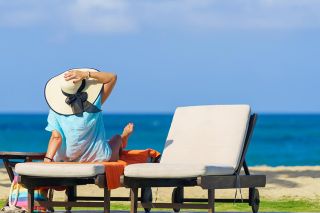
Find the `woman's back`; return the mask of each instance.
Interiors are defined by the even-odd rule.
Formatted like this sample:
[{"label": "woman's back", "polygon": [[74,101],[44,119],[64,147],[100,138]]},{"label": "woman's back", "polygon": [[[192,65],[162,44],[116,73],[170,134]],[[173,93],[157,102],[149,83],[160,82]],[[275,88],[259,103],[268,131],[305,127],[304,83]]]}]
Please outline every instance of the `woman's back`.
[{"label": "woman's back", "polygon": [[[93,113],[83,112],[82,116],[74,115],[62,115],[50,110],[48,117],[48,125],[45,129],[49,131],[57,130],[61,135],[63,141],[61,147],[57,152],[54,158],[56,162],[57,161],[69,161],[90,162],[108,161],[111,155],[111,150],[107,142],[103,120],[102,112]],[[94,104],[96,107],[101,108],[101,94],[100,94]]]}]

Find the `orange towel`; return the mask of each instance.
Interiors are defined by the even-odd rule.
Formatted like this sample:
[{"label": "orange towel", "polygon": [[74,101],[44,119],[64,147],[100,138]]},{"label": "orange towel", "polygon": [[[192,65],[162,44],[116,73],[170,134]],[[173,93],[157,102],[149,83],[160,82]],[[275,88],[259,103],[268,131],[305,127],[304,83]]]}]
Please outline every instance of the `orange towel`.
[{"label": "orange towel", "polygon": [[147,162],[149,158],[156,158],[160,156],[160,153],[152,149],[148,149],[144,150],[123,150],[119,161],[115,162],[102,162],[105,166],[107,185],[109,190],[114,189],[120,187],[120,176],[124,173],[124,169],[126,165],[137,163],[145,163]]}]

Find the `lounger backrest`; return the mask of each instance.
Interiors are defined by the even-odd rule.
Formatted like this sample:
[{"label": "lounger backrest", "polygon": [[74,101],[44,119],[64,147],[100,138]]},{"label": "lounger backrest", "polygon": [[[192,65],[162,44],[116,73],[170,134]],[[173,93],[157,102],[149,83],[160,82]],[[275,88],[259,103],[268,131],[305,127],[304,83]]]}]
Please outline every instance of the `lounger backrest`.
[{"label": "lounger backrest", "polygon": [[213,165],[231,167],[236,169],[239,163],[243,149],[248,125],[250,117],[250,106],[246,105],[209,105],[207,106],[201,106],[179,107],[176,110],[171,125],[163,153],[160,163],[198,164]]}]

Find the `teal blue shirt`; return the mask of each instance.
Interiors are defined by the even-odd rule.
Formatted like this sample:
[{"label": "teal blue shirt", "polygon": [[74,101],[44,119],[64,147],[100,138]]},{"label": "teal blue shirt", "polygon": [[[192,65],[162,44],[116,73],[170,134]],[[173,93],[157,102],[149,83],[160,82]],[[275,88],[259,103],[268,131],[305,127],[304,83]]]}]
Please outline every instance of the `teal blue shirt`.
[{"label": "teal blue shirt", "polygon": [[[54,157],[55,162],[56,161],[89,162],[95,162],[108,161],[111,156],[111,150],[109,146],[106,138],[102,112],[94,113],[90,113],[84,112],[82,117],[74,115],[61,115],[57,113],[50,109],[48,117],[48,123],[46,130],[50,132],[54,130],[58,131],[62,137],[62,144]],[[95,102],[94,105],[101,109],[101,93]]]}]

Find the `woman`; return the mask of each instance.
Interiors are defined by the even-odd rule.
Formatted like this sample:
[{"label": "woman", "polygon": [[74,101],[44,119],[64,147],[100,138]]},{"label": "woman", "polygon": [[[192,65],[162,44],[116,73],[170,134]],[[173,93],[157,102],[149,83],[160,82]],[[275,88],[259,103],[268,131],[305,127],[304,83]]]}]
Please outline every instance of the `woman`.
[{"label": "woman", "polygon": [[101,109],[101,105],[107,100],[113,89],[116,83],[117,77],[114,73],[100,72],[94,69],[73,69],[54,77],[47,82],[45,89],[45,94],[46,100],[50,108],[46,130],[51,132],[51,137],[49,141],[47,153],[44,160],[45,162],[58,161],[85,162],[118,161],[119,155],[122,148],[126,146],[129,137],[132,132],[134,127],[132,123],[126,125],[121,135],[115,135],[108,141],[106,137]]}]

